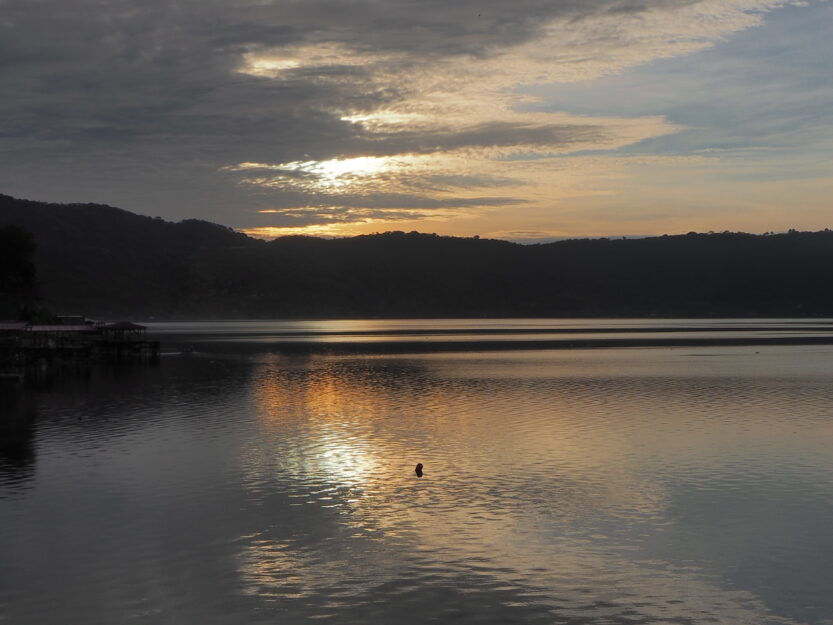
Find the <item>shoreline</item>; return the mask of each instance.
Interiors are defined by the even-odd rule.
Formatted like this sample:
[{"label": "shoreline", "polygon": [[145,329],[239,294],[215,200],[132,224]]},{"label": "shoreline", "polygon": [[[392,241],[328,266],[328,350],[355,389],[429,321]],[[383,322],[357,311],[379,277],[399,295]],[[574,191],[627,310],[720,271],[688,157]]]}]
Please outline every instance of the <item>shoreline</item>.
[{"label": "shoreline", "polygon": [[572,350],[618,348],[699,347],[809,346],[833,345],[833,334],[822,337],[713,337],[623,338],[527,340],[395,341],[364,342],[360,341],[326,342],[311,340],[282,342],[278,340],[253,341],[228,339],[212,340],[203,337],[169,336],[166,342],[171,352],[197,353],[202,352],[238,353],[267,352],[294,354],[371,354],[494,351],[550,350]]}]

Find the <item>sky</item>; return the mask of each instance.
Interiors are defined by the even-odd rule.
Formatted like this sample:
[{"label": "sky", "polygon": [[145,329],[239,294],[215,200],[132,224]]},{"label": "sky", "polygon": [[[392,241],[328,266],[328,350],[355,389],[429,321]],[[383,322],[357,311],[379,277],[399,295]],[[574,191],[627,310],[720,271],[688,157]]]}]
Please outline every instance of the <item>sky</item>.
[{"label": "sky", "polygon": [[0,0],[0,193],[42,201],[102,203],[165,219],[203,218],[261,237],[295,234],[341,236],[398,230],[528,241],[587,236],[639,236],[681,232],[817,230],[833,226],[833,2],[816,0],[123,0]]}]

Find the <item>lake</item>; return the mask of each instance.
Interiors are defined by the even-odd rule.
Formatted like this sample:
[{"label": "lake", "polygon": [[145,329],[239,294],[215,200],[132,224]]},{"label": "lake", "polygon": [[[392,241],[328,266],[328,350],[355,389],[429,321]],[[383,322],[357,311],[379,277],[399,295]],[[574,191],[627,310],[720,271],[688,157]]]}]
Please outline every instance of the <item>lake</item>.
[{"label": "lake", "polygon": [[0,623],[24,624],[491,623],[633,624],[638,623],[833,624],[833,355],[830,320],[486,320],[150,323],[165,352],[158,365],[93,369],[88,375],[55,377],[23,390],[0,389]]}]

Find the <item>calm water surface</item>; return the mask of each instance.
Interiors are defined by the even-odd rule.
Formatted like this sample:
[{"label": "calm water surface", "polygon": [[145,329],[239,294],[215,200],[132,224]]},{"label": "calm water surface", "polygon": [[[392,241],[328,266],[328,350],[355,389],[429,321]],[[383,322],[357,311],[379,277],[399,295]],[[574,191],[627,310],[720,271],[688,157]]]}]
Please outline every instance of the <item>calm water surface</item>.
[{"label": "calm water surface", "polygon": [[[283,351],[279,337],[294,333],[337,345],[345,334],[375,343],[405,335],[443,337],[525,335],[525,341],[560,328],[582,333],[617,332],[627,323],[640,332],[756,332],[792,335],[825,330],[820,322],[713,323],[664,322],[477,322],[300,322],[293,324],[160,324],[153,327],[172,348],[156,367],[93,371],[88,378],[63,378],[24,392],[0,390],[0,621],[12,624],[221,623],[625,623],[831,624],[833,614],[833,345],[784,345],[397,352]],[[413,472],[417,461],[426,465],[422,479]]]}]

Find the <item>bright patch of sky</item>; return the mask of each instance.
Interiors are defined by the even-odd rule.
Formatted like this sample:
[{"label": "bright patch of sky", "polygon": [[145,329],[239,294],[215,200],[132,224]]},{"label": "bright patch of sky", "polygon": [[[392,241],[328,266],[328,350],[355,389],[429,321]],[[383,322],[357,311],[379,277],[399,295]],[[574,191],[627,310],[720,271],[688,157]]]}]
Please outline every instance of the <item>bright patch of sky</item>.
[{"label": "bright patch of sky", "polygon": [[719,230],[762,231],[828,228],[833,187],[833,73],[830,68],[833,3],[783,0],[530,0],[388,1],[174,0],[148,2],[79,0],[0,0],[0,90],[0,193],[53,201],[96,201],[167,218],[199,217],[262,236],[300,233],[342,235],[397,229],[518,239]]}]

